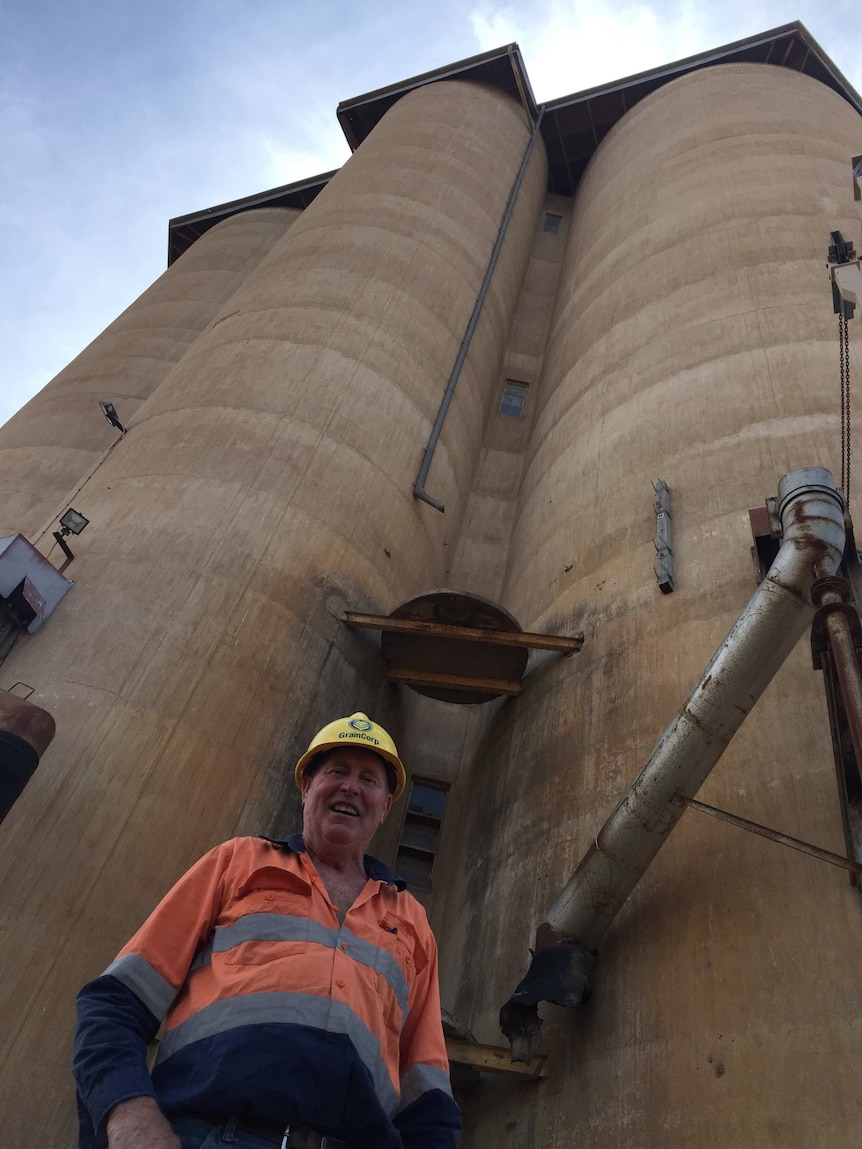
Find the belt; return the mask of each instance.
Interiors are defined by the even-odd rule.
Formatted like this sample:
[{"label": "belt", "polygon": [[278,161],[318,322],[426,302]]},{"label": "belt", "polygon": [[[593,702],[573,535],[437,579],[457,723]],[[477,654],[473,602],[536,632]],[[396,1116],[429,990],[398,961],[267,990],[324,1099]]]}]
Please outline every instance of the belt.
[{"label": "belt", "polygon": [[[252,1134],[277,1146],[281,1149],[351,1149],[350,1145],[340,1140],[324,1135],[305,1125],[294,1123],[286,1125],[272,1122],[258,1121],[252,1118],[238,1117],[235,1121],[235,1128]],[[214,1118],[195,1113],[187,1116],[214,1125],[222,1125],[226,1123],[224,1118]]]}]

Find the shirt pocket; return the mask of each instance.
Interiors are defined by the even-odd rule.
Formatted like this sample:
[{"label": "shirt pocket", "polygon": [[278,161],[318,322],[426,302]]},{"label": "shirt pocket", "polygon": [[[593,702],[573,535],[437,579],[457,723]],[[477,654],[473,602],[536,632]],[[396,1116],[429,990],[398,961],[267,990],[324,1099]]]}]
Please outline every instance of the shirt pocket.
[{"label": "shirt pocket", "polygon": [[213,954],[219,954],[225,965],[257,965],[304,953],[308,945],[311,893],[311,886],[298,876],[275,867],[263,867],[248,876],[229,899],[217,923],[213,938]]},{"label": "shirt pocket", "polygon": [[406,1018],[409,995],[416,976],[427,965],[428,957],[411,923],[391,912],[387,912],[379,921],[380,927],[376,965],[378,992],[382,1000],[384,1019],[388,1028],[400,1033]]}]

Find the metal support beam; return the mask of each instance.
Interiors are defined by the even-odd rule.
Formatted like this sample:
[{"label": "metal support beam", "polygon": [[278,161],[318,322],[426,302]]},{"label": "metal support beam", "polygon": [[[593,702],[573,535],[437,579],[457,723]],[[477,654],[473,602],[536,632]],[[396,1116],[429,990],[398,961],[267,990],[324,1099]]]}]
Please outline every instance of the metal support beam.
[{"label": "metal support beam", "polygon": [[345,612],[342,618],[347,627],[377,630],[390,633],[401,633],[487,644],[545,650],[571,654],[581,650],[584,640],[583,632],[573,636],[560,636],[521,631],[510,631],[437,623],[421,620],[372,615],[354,612]]},{"label": "metal support beam", "polygon": [[519,695],[522,691],[522,684],[516,681],[487,677],[474,677],[440,672],[397,669],[388,669],[385,674],[387,681],[415,687],[426,687],[470,691],[480,694],[508,695],[512,696]]},{"label": "metal support beam", "polygon": [[451,1065],[469,1066],[486,1073],[537,1080],[547,1077],[546,1060],[545,1055],[537,1055],[530,1063],[512,1062],[509,1048],[495,1047],[448,1037],[446,1043],[448,1057]]},{"label": "metal support beam", "polygon": [[749,820],[680,794],[678,800],[679,804],[709,815],[755,834],[856,874],[862,874],[862,864]]}]

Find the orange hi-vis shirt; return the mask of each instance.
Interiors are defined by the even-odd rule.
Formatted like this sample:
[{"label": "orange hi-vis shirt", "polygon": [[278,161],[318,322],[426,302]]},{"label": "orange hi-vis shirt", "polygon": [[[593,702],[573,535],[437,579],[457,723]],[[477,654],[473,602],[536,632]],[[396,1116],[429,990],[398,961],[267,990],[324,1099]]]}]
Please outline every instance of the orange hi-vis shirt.
[{"label": "orange hi-vis shirt", "polygon": [[[80,1097],[90,1119],[95,1147],[110,1108],[132,1095],[155,1095],[164,1112],[304,1123],[362,1149],[451,1149],[461,1125],[451,1093],[440,1014],[436,945],[423,908],[382,864],[366,857],[367,883],[341,923],[299,834],[281,843],[238,837],[210,851],[178,882],[99,979],[80,994],[76,1066]],[[111,1027],[123,1013],[124,1002],[110,1004],[117,992],[137,998],[155,1027],[164,1019],[165,1027],[153,1075],[144,1089],[140,1063],[123,1066],[128,1035],[114,1035],[110,1067]],[[105,1068],[100,1080],[93,1042],[105,1048]]]}]

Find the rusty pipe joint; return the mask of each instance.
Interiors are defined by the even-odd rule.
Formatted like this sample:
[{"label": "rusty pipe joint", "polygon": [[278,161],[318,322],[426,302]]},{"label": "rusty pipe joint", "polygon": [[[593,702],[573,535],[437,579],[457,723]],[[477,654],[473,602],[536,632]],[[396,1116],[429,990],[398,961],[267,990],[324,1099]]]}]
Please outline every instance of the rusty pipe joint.
[{"label": "rusty pipe joint", "polygon": [[[770,571],[695,684],[677,714],[606,821],[537,932],[533,968],[547,944],[566,944],[591,954],[686,809],[680,797],[694,797],[737,730],[809,624],[814,612],[811,595],[815,579],[836,573],[844,551],[844,502],[829,471],[807,467],[784,476],[779,485],[778,507],[783,541]],[[501,1013],[501,1027],[507,1036],[516,1035],[519,1060],[527,1045],[522,1035],[530,1035],[533,1053],[538,1046],[541,1022],[527,1013],[536,1010],[520,990],[531,981],[529,972]],[[559,1001],[552,990],[541,1000]]]}]

